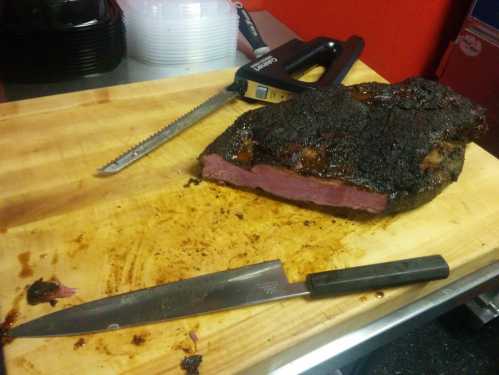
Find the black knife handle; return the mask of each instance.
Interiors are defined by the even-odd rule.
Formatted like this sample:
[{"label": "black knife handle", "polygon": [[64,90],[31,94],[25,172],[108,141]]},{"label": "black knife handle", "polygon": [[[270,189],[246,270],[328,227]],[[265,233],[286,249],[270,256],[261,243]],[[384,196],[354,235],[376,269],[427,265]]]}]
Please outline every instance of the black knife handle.
[{"label": "black knife handle", "polygon": [[329,296],[399,286],[414,283],[447,278],[449,274],[449,266],[442,256],[438,255],[434,255],[397,261],[350,268],[309,274],[306,279],[306,285],[312,297]]},{"label": "black knife handle", "polygon": [[270,51],[270,49],[263,40],[263,39],[257,28],[255,23],[249,13],[240,2],[235,2],[234,4],[236,7],[239,18],[239,30],[243,35],[251,46],[256,56],[259,57],[266,53]]}]

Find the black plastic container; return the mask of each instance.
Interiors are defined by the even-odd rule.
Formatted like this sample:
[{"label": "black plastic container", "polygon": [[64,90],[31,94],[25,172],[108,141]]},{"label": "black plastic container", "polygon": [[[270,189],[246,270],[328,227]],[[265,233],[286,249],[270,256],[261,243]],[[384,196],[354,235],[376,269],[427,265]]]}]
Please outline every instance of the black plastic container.
[{"label": "black plastic container", "polygon": [[6,0],[0,10],[0,78],[7,82],[30,83],[42,83],[55,82],[79,78],[85,76],[110,71],[117,67],[126,53],[126,42],[122,11],[115,0]]}]

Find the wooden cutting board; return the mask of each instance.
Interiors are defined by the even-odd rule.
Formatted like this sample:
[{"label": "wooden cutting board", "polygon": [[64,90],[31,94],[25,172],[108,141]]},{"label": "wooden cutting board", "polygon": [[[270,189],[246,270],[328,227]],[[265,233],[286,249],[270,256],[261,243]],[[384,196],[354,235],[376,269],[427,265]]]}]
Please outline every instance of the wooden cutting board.
[{"label": "wooden cutting board", "polygon": [[[499,161],[472,143],[468,148],[464,170],[458,181],[426,206],[403,214],[362,222],[355,222],[212,183],[187,184],[196,169],[196,156],[242,113],[256,106],[236,100],[122,173],[105,179],[93,176],[96,169],[138,141],[190,109],[232,81],[233,70],[148,82],[9,103],[0,105],[0,302],[1,318],[13,309],[18,312],[17,323],[66,307],[108,295],[272,259],[281,258],[291,281],[303,280],[306,273],[437,253],[444,255],[453,269],[449,280],[384,291],[384,298],[376,298],[374,292],[312,302],[297,299],[142,327],[80,337],[15,340],[5,348],[9,374],[151,374],[182,373],[179,364],[184,356],[195,352],[204,356],[201,374],[235,373],[332,326],[338,333],[358,327],[499,258]],[[25,300],[25,286],[40,278],[57,277],[62,283],[78,289],[75,296],[61,301],[54,307],[47,305],[28,306]],[[346,79],[347,84],[383,79],[359,61]]]}]

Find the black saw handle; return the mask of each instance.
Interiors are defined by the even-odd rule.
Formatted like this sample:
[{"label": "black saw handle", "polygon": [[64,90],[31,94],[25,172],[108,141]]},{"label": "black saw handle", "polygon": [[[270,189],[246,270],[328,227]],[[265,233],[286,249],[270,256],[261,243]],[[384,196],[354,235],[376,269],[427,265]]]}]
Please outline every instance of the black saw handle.
[{"label": "black saw handle", "polygon": [[[260,58],[245,65],[236,72],[236,80],[257,82],[291,92],[298,93],[308,90],[340,84],[343,79],[359,56],[364,47],[363,39],[357,36],[352,36],[345,42],[325,37],[319,37],[307,42],[296,39],[290,41],[264,55]],[[319,80],[315,82],[304,82],[292,77],[318,65],[323,66],[326,70]]]},{"label": "black saw handle", "polygon": [[270,48],[267,46],[258,30],[254,21],[249,13],[240,2],[234,2],[239,18],[239,30],[246,39],[251,46],[256,57],[258,58],[263,55],[269,52]]},{"label": "black saw handle", "polygon": [[321,297],[338,295],[369,290],[375,290],[421,282],[447,278],[449,275],[449,266],[442,256],[438,255],[434,255],[397,261],[330,271],[309,274],[306,279],[306,286],[310,293],[311,297]]}]

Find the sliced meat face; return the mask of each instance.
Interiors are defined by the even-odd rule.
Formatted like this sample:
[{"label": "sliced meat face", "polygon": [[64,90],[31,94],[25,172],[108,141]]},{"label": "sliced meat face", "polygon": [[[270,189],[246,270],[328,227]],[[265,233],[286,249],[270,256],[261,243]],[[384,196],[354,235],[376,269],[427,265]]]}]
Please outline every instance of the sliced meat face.
[{"label": "sliced meat face", "polygon": [[373,213],[379,213],[385,211],[388,200],[387,195],[368,191],[354,186],[349,186],[339,180],[327,180],[309,176],[302,176],[293,171],[264,164],[255,165],[249,170],[241,168],[226,161],[219,155],[211,154],[203,157],[203,167],[202,174],[203,178],[221,181],[240,187],[259,188],[267,192],[280,197],[296,201],[305,201],[324,206],[344,207],[367,211]]}]

